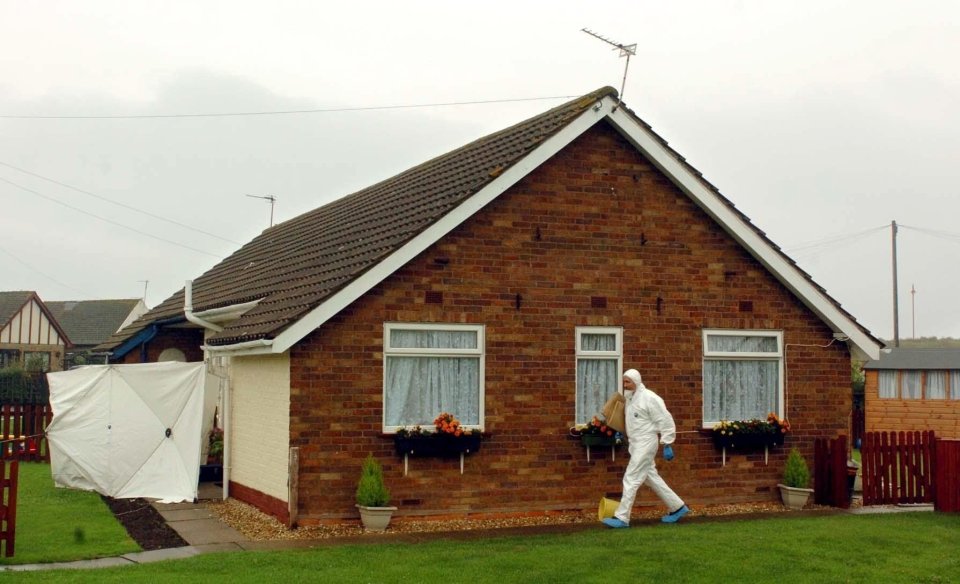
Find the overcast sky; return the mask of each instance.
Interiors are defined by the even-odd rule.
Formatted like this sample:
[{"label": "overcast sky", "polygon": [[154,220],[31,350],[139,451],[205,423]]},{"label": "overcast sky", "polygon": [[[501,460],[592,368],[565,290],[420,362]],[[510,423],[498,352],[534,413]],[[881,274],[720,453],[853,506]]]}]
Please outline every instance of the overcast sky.
[{"label": "overcast sky", "polygon": [[619,43],[636,43],[623,99],[632,108],[867,328],[885,339],[893,336],[890,222],[898,221],[900,336],[960,336],[960,10],[960,1],[727,0],[567,2],[256,2],[0,1],[0,290],[36,290],[44,301],[142,297],[154,306],[260,232],[269,222],[269,204],[247,194],[277,196],[276,221],[283,221],[561,103],[561,98],[504,103],[263,116],[100,119],[25,119],[14,116],[121,116],[333,109],[576,96],[609,84],[619,89],[625,63],[611,47],[579,30],[586,26]]}]

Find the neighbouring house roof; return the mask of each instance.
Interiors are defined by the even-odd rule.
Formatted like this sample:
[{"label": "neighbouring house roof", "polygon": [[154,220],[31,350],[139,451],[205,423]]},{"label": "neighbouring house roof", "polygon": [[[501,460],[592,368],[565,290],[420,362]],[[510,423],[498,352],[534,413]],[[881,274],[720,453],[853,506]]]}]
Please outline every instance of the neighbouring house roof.
[{"label": "neighbouring house roof", "polygon": [[39,297],[35,291],[9,291],[5,292],[0,292],[0,330],[1,332],[27,304],[34,300],[46,316],[61,338],[65,346],[69,347],[72,346],[72,341],[50,309]]},{"label": "neighbouring house roof", "polygon": [[32,291],[10,291],[6,292],[0,292],[0,329],[7,325],[10,321],[27,303],[30,299],[35,297],[36,293]]},{"label": "neighbouring house roof", "polygon": [[[833,329],[871,358],[884,343],[875,338],[790,259],[644,122],[617,100],[615,89],[607,86],[503,130],[477,140],[374,185],[268,229],[193,282],[193,309],[198,313],[259,300],[258,304],[206,340],[209,349],[253,352],[283,352],[465,220],[600,121],[607,121]],[[128,351],[135,338],[147,338],[156,322],[184,320],[184,294],[183,289],[103,344],[101,349]]]},{"label": "neighbouring house roof", "polygon": [[116,333],[143,301],[140,299],[106,299],[104,300],[70,301],[46,301],[46,305],[76,346],[89,346],[101,344]]},{"label": "neighbouring house roof", "polygon": [[960,370],[960,349],[952,348],[893,348],[881,351],[880,358],[864,364],[863,369],[868,370]]}]

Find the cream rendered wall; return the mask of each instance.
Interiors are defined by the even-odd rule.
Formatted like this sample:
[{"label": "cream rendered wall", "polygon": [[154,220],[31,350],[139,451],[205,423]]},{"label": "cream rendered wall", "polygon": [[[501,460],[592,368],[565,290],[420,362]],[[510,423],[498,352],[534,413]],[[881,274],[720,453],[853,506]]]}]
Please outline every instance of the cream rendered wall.
[{"label": "cream rendered wall", "polygon": [[230,397],[230,480],[254,489],[283,501],[288,501],[288,472],[290,381],[290,366],[288,352],[280,355],[237,357],[231,359],[232,390]]}]

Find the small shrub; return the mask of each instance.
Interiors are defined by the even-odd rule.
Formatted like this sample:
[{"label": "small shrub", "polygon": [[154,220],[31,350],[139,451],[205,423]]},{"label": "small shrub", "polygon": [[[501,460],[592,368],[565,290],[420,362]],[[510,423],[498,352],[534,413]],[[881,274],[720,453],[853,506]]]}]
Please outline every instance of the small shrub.
[{"label": "small shrub", "polygon": [[356,500],[358,505],[369,507],[384,507],[389,504],[390,494],[383,481],[383,473],[381,465],[372,455],[368,455],[364,462],[356,493]]},{"label": "small shrub", "polygon": [[783,484],[789,487],[798,488],[808,488],[810,481],[810,475],[808,467],[804,458],[798,449],[793,448],[790,453],[786,461],[783,479]]}]

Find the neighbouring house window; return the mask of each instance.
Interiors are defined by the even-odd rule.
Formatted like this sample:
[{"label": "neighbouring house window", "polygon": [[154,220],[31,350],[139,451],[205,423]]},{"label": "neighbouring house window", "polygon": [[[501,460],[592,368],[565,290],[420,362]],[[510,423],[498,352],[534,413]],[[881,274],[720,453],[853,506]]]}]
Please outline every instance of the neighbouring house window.
[{"label": "neighbouring house window", "polygon": [[483,428],[484,329],[482,325],[428,324],[402,324],[390,323],[384,325],[384,431],[391,432],[401,428],[419,425],[431,426],[438,413],[447,412],[456,416],[465,428]]},{"label": "neighbouring house window", "polygon": [[575,423],[586,423],[594,416],[600,414],[602,407],[610,396],[619,390],[621,384],[622,358],[622,329],[618,327],[576,327],[576,400]]},{"label": "neighbouring house window", "polygon": [[24,369],[28,371],[39,371],[46,372],[50,370],[50,352],[30,352],[24,351]]},{"label": "neighbouring house window", "polygon": [[772,412],[782,416],[783,374],[783,342],[782,331],[703,330],[703,426],[711,426],[722,420],[764,419]]},{"label": "neighbouring house window", "polygon": [[950,370],[950,398],[954,400],[960,400],[960,370]]},{"label": "neighbouring house window", "polygon": [[902,371],[901,379],[902,399],[922,399],[922,371],[913,370]]},{"label": "neighbouring house window", "polygon": [[879,388],[879,397],[886,399],[895,399],[898,397],[897,384],[897,371],[893,370],[880,370],[878,378]]},{"label": "neighbouring house window", "polygon": [[945,399],[946,395],[947,371],[927,371],[925,377],[925,389],[924,394],[927,399]]},{"label": "neighbouring house window", "polygon": [[0,368],[14,367],[20,365],[20,351],[16,349],[4,349],[0,351]]}]

